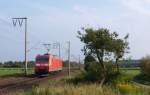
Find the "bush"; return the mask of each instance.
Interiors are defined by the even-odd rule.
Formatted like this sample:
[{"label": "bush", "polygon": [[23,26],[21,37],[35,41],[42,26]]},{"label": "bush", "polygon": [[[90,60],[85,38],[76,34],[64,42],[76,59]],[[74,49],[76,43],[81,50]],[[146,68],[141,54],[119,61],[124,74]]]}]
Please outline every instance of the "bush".
[{"label": "bush", "polygon": [[142,84],[149,85],[150,85],[150,76],[148,76],[144,74],[140,74],[138,75],[134,78],[134,82],[135,81]]},{"label": "bush", "polygon": [[103,72],[100,65],[98,63],[94,62],[90,62],[89,65],[90,66],[86,69],[88,69],[85,74],[86,74],[85,77],[86,80],[88,81],[92,81],[92,82],[101,80],[102,78],[102,74]]},{"label": "bush", "polygon": [[[99,82],[102,80],[103,76],[103,72],[101,68],[101,65],[95,62],[90,62],[89,61],[87,70],[80,71],[82,72],[80,73],[76,76],[72,78],[71,78],[67,81],[75,84],[81,83],[85,82],[83,83]],[[109,83],[115,82],[113,81],[116,80],[116,77],[117,79],[119,74],[114,70],[113,65],[112,63],[105,63],[105,64],[107,71],[106,81],[104,82]]]},{"label": "bush", "polygon": [[88,69],[91,63],[94,62],[95,63],[96,62],[95,58],[91,55],[87,55],[84,60],[84,66],[85,64],[84,68],[86,71],[90,71]]},{"label": "bush", "polygon": [[143,58],[142,59],[140,62],[141,72],[146,75],[149,76],[150,76],[150,56],[147,56]]}]

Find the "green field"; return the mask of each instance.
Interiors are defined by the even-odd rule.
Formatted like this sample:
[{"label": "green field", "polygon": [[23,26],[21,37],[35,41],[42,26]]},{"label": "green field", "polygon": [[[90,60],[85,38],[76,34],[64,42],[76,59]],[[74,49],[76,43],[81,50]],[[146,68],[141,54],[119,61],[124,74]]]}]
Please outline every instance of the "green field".
[{"label": "green field", "polygon": [[[24,73],[24,68],[0,68],[0,77],[5,76],[9,76],[17,74],[21,74]],[[29,68],[28,71],[29,74],[35,73],[34,72],[33,68]]]},{"label": "green field", "polygon": [[140,74],[140,68],[121,68],[121,72],[123,72],[123,73],[134,77],[135,76],[139,74]]},{"label": "green field", "polygon": [[[18,74],[24,73],[24,68],[0,68],[0,76],[5,76],[9,75]],[[138,68],[122,68],[121,71],[126,74],[131,76],[135,76],[139,74],[140,73],[140,69]],[[33,68],[29,68],[28,71],[29,74],[35,73],[34,72]]]}]

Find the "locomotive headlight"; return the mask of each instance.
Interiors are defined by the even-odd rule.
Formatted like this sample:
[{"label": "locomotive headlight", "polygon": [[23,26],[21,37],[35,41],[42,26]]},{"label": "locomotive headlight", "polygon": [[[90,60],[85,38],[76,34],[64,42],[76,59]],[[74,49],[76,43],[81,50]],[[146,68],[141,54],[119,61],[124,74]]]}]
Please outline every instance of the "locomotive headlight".
[{"label": "locomotive headlight", "polygon": [[43,66],[48,66],[48,64],[43,64]]},{"label": "locomotive headlight", "polygon": [[36,66],[40,66],[40,64],[36,64]]},{"label": "locomotive headlight", "polygon": [[48,64],[36,64],[36,66],[48,66]]}]

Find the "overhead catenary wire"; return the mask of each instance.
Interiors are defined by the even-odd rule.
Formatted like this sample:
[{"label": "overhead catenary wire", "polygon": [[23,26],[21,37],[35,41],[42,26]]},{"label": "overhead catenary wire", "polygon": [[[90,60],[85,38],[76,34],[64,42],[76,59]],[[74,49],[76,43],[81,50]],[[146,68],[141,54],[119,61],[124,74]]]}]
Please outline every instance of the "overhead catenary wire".
[{"label": "overhead catenary wire", "polygon": [[[11,31],[7,28],[3,29],[5,28],[2,29],[1,27],[0,31],[2,32],[3,30],[3,33],[0,33],[1,38],[2,40],[2,38],[6,40],[6,39],[12,42],[12,41],[17,43],[19,45],[23,44],[22,43],[22,41],[20,40],[14,39],[12,35],[11,36],[9,35],[10,33],[15,34],[11,32],[13,31]],[[13,35],[16,37],[18,36]]]},{"label": "overhead catenary wire", "polygon": [[11,26],[13,26],[10,24],[12,23],[2,18],[0,18],[0,22],[1,22],[6,25]]},{"label": "overhead catenary wire", "polygon": [[[4,38],[4,39],[8,39],[12,41],[12,40],[17,43],[18,45],[22,45],[23,41],[19,40],[13,39],[12,36],[8,36],[8,31],[10,35],[10,32],[12,33],[12,31],[8,30],[8,28],[11,28],[12,26],[12,24],[9,21],[6,20],[1,18],[0,18],[0,22],[5,23],[5,26],[9,27],[7,28],[7,29],[3,30],[1,29],[1,31],[6,31],[3,33],[4,34],[4,33],[7,33],[6,35],[3,36],[3,35],[0,35],[2,38]],[[33,37],[36,38],[36,40],[38,40],[38,42],[32,46],[31,47],[28,51],[30,51],[37,48],[36,47],[38,44],[42,44],[40,42],[43,42],[41,40],[39,40],[39,38],[36,36],[35,35],[32,35],[32,33],[28,33],[29,36],[33,36],[31,38],[33,38]],[[22,33],[22,29],[21,29],[17,27],[17,28],[14,28],[14,29],[17,29],[13,32],[13,35],[15,31],[18,31],[18,32],[16,32],[18,34],[18,33]],[[23,20],[20,20],[18,21],[19,26],[22,26]],[[17,20],[13,20],[13,25],[16,26],[17,23]],[[18,37],[18,35],[16,35]],[[31,42],[31,41],[28,41]],[[1,33],[2,34],[2,33]],[[6,35],[7,35],[7,36]]]},{"label": "overhead catenary wire", "polygon": [[[12,26],[12,22],[10,25],[10,22],[4,19],[1,19],[0,17],[0,22],[5,23],[5,25],[4,25],[6,29],[4,33],[6,33],[6,38],[5,35],[3,38],[7,39],[7,38],[11,40],[12,42],[12,40],[17,43],[14,44],[23,45],[22,43],[24,43],[22,39],[22,38],[21,38],[21,39],[21,40],[17,38],[18,39],[16,39],[8,34],[10,34],[11,33],[10,32],[14,35],[14,36],[18,37],[21,35],[21,36],[22,37],[23,37],[21,34],[22,34],[23,33],[23,29],[20,29],[19,27],[22,26],[23,22],[22,24],[23,21],[21,21],[23,20],[19,21],[18,25],[20,26],[17,27],[16,25],[17,28],[13,28]],[[31,31],[29,32],[28,33],[29,39],[28,40],[28,44],[27,42],[28,46],[28,50],[26,51],[31,52],[33,51],[31,50],[36,50],[38,46],[39,48],[41,45],[41,49],[44,42],[45,44],[45,41],[42,41],[42,37],[38,37],[38,35],[36,34],[39,34],[32,31]],[[56,49],[55,45],[54,48],[55,46],[55,50],[53,48],[54,53],[56,53],[57,52],[59,56],[61,56],[60,53],[60,50],[63,49],[63,45],[61,46],[60,47],[60,42],[56,41],[59,43],[59,47],[57,47],[57,50],[59,48],[59,54],[58,51],[55,51]],[[13,32],[8,29],[11,28],[15,29],[15,31],[13,31]],[[0,34],[0,36],[4,36],[3,35]],[[8,30],[9,31],[11,31],[9,32],[6,31]],[[61,51],[62,53],[63,51],[64,50]],[[64,56],[63,54],[62,56]],[[9,28],[6,28],[7,27]],[[18,32],[15,32],[16,31]]]}]

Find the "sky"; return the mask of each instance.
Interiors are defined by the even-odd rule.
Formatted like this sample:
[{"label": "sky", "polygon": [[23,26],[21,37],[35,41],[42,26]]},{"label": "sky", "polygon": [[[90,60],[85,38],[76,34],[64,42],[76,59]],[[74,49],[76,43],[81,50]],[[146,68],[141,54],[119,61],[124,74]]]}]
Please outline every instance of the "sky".
[{"label": "sky", "polygon": [[[71,58],[77,60],[80,54],[83,58],[83,54],[81,51],[83,45],[77,37],[77,31],[81,29],[81,27],[105,28],[108,28],[111,32],[115,31],[119,33],[120,37],[122,37],[129,33],[129,39],[130,53],[126,55],[127,58],[138,59],[150,54],[150,44],[149,46],[150,38],[150,0],[0,0],[0,61],[16,60],[16,61],[20,60],[24,60],[24,25],[21,27],[18,26],[14,27],[12,23],[12,17],[28,17],[28,22],[27,26],[28,30],[28,50],[29,48],[28,57],[29,60],[33,60],[37,54],[42,54],[46,52],[45,47],[41,44],[45,43],[49,43],[51,44],[57,42],[61,42],[61,55],[63,59],[67,58],[67,41],[70,41],[71,45]],[[57,55],[58,53],[58,49],[51,49],[50,52]]]}]

